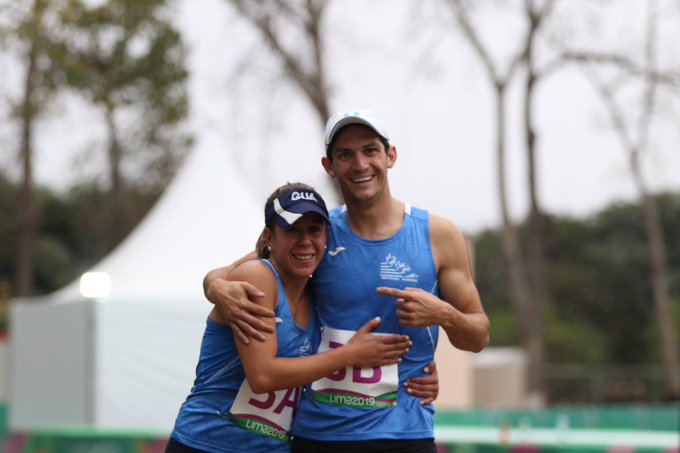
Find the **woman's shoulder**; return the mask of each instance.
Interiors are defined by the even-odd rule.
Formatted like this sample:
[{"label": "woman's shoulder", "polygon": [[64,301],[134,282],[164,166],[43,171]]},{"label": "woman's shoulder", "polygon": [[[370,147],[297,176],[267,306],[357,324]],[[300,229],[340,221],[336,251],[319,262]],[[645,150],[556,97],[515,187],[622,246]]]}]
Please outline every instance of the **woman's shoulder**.
[{"label": "woman's shoulder", "polygon": [[232,276],[237,276],[241,277],[246,276],[253,274],[257,275],[257,274],[265,272],[269,272],[263,260],[259,259],[254,259],[252,260],[246,261],[237,266],[232,272]]},{"label": "woman's shoulder", "polygon": [[273,279],[273,273],[265,263],[264,260],[258,259],[253,259],[245,262],[236,267],[230,276],[230,279],[248,281],[252,278],[257,279],[269,277]]},{"label": "woman's shoulder", "polygon": [[260,259],[256,259],[245,262],[238,266],[232,273],[229,278],[233,281],[243,281],[248,282],[267,294],[276,294],[276,290],[277,286],[273,271]]}]

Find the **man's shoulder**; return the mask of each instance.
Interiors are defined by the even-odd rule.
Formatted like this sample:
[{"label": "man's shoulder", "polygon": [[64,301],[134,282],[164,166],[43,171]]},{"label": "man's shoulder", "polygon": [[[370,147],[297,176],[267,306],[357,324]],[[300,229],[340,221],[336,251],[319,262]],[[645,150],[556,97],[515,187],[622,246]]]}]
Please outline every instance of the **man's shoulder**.
[{"label": "man's shoulder", "polygon": [[434,214],[429,214],[430,230],[431,241],[433,245],[440,243],[444,244],[444,245],[449,243],[453,240],[457,242],[460,241],[464,241],[464,237],[462,233],[455,223],[450,220]]},{"label": "man's shoulder", "polygon": [[428,213],[428,217],[431,224],[436,228],[449,229],[458,230],[458,228],[453,221],[438,215],[430,213]]},{"label": "man's shoulder", "polygon": [[457,226],[452,221],[437,215],[433,214],[425,208],[414,206],[407,202],[404,202],[404,208],[405,214],[418,221],[424,221],[429,224],[430,234],[434,233],[447,235],[448,234],[454,234],[459,233]]}]

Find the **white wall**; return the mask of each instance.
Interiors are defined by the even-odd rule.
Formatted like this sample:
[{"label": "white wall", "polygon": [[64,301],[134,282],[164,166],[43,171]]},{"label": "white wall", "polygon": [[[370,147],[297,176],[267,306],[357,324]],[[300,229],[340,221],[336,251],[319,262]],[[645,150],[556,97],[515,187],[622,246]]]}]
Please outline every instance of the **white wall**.
[{"label": "white wall", "polygon": [[92,368],[92,335],[91,302],[85,301],[71,303],[49,304],[35,301],[13,302],[10,308],[10,352],[8,364],[9,370],[9,427],[13,430],[27,430],[52,425],[85,424],[91,420]]},{"label": "white wall", "polygon": [[97,354],[95,427],[122,429],[143,428],[169,434],[181,405],[193,385],[200,346],[208,313],[212,306],[205,300],[196,300],[195,303],[172,304],[168,303],[98,303],[97,308],[97,331],[96,336],[99,347]]}]

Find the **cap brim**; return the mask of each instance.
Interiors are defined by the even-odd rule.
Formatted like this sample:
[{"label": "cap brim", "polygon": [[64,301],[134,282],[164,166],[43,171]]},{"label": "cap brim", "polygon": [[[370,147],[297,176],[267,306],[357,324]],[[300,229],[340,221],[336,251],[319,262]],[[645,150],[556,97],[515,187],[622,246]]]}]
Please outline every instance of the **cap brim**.
[{"label": "cap brim", "polygon": [[307,214],[314,213],[318,214],[327,221],[329,221],[328,215],[326,213],[319,205],[313,202],[305,201],[298,201],[295,205],[286,209],[290,213],[299,214],[299,217],[292,222],[294,223],[289,223],[285,218],[278,214],[274,216],[274,222],[279,226],[283,228],[287,228],[289,227]]}]

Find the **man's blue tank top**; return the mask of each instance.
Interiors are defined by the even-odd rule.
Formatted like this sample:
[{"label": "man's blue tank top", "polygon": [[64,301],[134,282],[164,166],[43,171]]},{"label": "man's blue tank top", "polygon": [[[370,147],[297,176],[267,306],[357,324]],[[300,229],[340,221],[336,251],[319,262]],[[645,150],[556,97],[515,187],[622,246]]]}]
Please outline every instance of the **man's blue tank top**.
[{"label": "man's blue tank top", "polygon": [[[182,444],[197,449],[213,452],[290,452],[290,443],[271,439],[240,428],[227,416],[245,376],[230,326],[217,324],[208,319],[201,346],[199,362],[196,369],[196,379],[189,395],[180,409],[171,437]],[[290,312],[288,302],[279,277],[269,262],[261,260],[274,274],[278,290],[278,301],[275,308],[277,332],[277,357],[297,357],[310,355],[316,351],[319,337],[319,323],[312,303],[310,303],[311,312],[309,322],[305,329],[300,328],[294,321]]]},{"label": "man's blue tank top", "polygon": [[407,205],[402,227],[394,236],[384,240],[374,241],[366,240],[351,232],[343,206],[330,212],[331,230],[326,256],[314,275],[313,287],[322,329],[328,328],[356,331],[372,318],[380,315],[382,322],[375,332],[407,334],[414,344],[398,366],[399,383],[396,406],[373,409],[341,407],[314,401],[308,387],[303,393],[293,425],[293,435],[317,440],[340,441],[355,441],[381,439],[433,439],[433,406],[420,406],[420,399],[408,395],[402,384],[409,378],[424,375],[423,368],[433,361],[439,330],[437,326],[426,328],[409,328],[401,326],[397,317],[395,299],[376,294],[376,287],[385,286],[403,289],[409,287],[419,288],[438,295],[437,272],[431,250],[428,212]]}]

